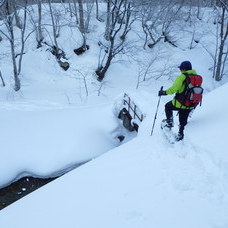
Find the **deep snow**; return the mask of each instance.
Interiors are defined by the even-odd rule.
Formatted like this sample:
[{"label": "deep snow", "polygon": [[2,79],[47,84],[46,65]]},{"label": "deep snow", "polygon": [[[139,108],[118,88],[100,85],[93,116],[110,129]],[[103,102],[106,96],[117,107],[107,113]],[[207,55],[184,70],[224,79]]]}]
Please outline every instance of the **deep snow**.
[{"label": "deep snow", "polygon": [[[221,103],[217,102],[218,97],[222,97],[227,90],[228,83],[205,96],[203,107],[197,109],[189,122],[185,140],[174,145],[170,145],[162,135],[159,124],[162,118],[163,106],[159,110],[159,116],[153,137],[149,135],[154,112],[149,113],[140,127],[139,135],[134,139],[114,149],[76,169],[18,201],[0,212],[0,220],[3,227],[30,227],[32,223],[34,227],[155,227],[181,227],[218,227],[225,228],[228,224],[228,157],[225,148],[225,135],[218,132],[225,132],[227,127],[227,117],[219,114],[228,112],[228,107]],[[147,100],[152,97],[143,93],[138,100]],[[155,102],[148,102],[147,109],[153,107]],[[152,98],[156,102],[156,97]]]},{"label": "deep snow", "polygon": [[[210,68],[213,61],[203,47],[199,45],[191,50],[187,49],[190,39],[178,39],[182,48],[176,49],[162,42],[155,50],[143,50],[137,25],[132,31],[131,36],[133,45],[131,54],[135,57],[121,55],[115,60],[102,84],[96,81],[94,74],[97,64],[98,47],[97,43],[103,31],[103,23],[94,21],[91,27],[91,34],[88,38],[90,50],[80,57],[73,54],[72,49],[80,45],[81,38],[76,30],[63,27],[59,41],[69,57],[71,68],[66,72],[60,69],[53,57],[45,48],[36,49],[32,37],[28,43],[24,57],[21,92],[15,93],[12,88],[10,75],[12,71],[7,39],[1,42],[0,67],[7,84],[6,88],[1,88],[0,105],[0,141],[1,149],[0,172],[0,186],[3,186],[24,175],[30,175],[47,177],[58,175],[82,162],[92,160],[0,211],[0,223],[2,228],[51,227],[81,227],[119,227],[194,228],[228,228],[228,158],[226,148],[227,117],[228,105],[223,101],[226,96],[228,84],[216,83],[212,81]],[[152,125],[158,100],[157,93],[161,86],[168,88],[179,73],[177,67],[181,61],[189,59],[199,74],[203,75],[205,92],[202,106],[195,110],[186,129],[184,141],[171,146],[165,139],[160,129],[160,123],[164,116],[164,104],[173,96],[162,96],[153,136],[150,135]],[[138,133],[129,133],[120,126],[120,122],[117,118],[118,110],[124,91],[129,94],[145,116]],[[154,75],[166,68],[171,72],[166,76],[161,76],[141,83],[136,91],[139,70],[144,68],[144,64],[152,60],[155,54],[159,56],[153,67]],[[204,27],[205,37],[200,41],[213,49],[211,31],[215,28],[206,20],[206,26],[200,22],[193,26]],[[115,138],[119,134],[126,134],[126,139],[122,144]],[[82,75],[85,77],[88,88],[88,96],[86,95],[85,84]],[[190,34],[186,27],[183,33]],[[176,115],[175,132],[178,125]],[[45,11],[46,21],[49,13]]]}]

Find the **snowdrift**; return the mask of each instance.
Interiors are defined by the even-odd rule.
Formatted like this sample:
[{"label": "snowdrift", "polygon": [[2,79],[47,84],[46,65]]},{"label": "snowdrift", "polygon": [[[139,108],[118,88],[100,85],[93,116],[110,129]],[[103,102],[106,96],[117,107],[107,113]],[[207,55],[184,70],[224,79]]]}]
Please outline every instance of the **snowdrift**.
[{"label": "snowdrift", "polygon": [[[4,209],[0,213],[1,227],[8,228],[21,227],[42,227],[69,228],[78,227],[82,228],[95,227],[123,227],[136,228],[140,227],[147,228],[151,227],[162,228],[166,227],[181,228],[190,228],[195,227],[206,228],[217,227],[224,228],[228,226],[228,168],[227,153],[225,153],[226,143],[227,115],[228,105],[218,101],[224,96],[228,88],[228,84],[204,96],[203,106],[194,112],[186,130],[186,137],[184,141],[171,146],[164,138],[160,129],[159,123],[164,116],[163,107],[159,108],[159,116],[153,138],[149,136],[151,124],[155,113],[147,113],[146,119],[139,128],[138,137],[127,143],[120,146],[76,169]],[[139,97],[145,101],[149,98],[153,101],[147,103],[147,111],[156,105],[157,97],[152,98],[148,93]]]}]

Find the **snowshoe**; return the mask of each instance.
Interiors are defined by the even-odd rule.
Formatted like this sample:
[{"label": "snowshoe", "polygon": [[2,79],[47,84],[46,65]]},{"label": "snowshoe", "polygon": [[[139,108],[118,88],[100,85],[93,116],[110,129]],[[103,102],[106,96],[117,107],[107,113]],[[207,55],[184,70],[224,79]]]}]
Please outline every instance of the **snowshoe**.
[{"label": "snowshoe", "polygon": [[165,136],[169,143],[174,144],[176,142],[176,138],[174,133],[173,133],[171,125],[167,125],[166,119],[165,121],[164,119],[161,123],[161,129],[162,129]]},{"label": "snowshoe", "polygon": [[184,136],[183,134],[179,133],[178,132],[178,136],[177,134],[175,138],[177,140],[175,141],[179,141],[183,140]]},{"label": "snowshoe", "polygon": [[172,120],[164,119],[162,121],[162,127],[171,128],[175,125],[173,125],[173,120],[171,119]]}]

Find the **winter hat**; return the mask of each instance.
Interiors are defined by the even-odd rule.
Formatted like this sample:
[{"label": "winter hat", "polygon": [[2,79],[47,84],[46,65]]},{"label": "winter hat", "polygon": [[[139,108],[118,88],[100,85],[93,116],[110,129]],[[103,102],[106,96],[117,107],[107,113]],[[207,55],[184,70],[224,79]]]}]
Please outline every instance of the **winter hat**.
[{"label": "winter hat", "polygon": [[182,62],[178,68],[181,70],[192,70],[192,66],[190,61],[185,61],[183,62]]}]

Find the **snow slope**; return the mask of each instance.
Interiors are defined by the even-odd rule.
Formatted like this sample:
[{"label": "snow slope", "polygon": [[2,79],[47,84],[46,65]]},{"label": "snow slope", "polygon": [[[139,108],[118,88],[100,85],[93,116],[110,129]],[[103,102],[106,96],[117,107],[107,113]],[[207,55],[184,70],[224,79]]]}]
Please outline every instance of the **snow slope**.
[{"label": "snow slope", "polygon": [[[160,129],[159,123],[164,116],[162,104],[159,110],[159,114],[153,137],[150,136],[151,124],[154,116],[154,112],[147,113],[147,117],[140,127],[139,135],[130,142],[122,145],[70,172],[4,209],[0,213],[1,227],[6,228],[21,227],[25,228],[33,226],[34,228],[47,227],[63,228],[86,227],[141,227],[145,228],[150,227],[163,228],[167,227],[178,228],[210,228],[215,227],[224,228],[228,227],[228,156],[226,150],[226,131],[228,123],[227,118],[228,105],[218,101],[224,96],[228,88],[228,84],[227,84],[204,96],[203,106],[194,112],[186,130],[186,137],[184,141],[171,146],[164,138]],[[131,94],[138,102],[143,101],[142,106],[146,112],[153,107],[155,112],[157,97],[153,97],[152,102],[147,102],[151,97],[148,93]]]},{"label": "snow slope", "polygon": [[[81,56],[76,56],[72,50],[80,46],[82,39],[76,27],[63,26],[58,42],[66,53],[71,66],[66,72],[60,69],[54,58],[46,47],[36,49],[34,34],[28,40],[23,61],[23,67],[21,75],[22,89],[16,93],[12,90],[12,68],[9,45],[6,39],[1,42],[0,65],[1,71],[6,82],[6,88],[1,88],[0,101],[0,183],[1,187],[22,176],[29,175],[45,177],[59,175],[85,161],[92,160],[0,211],[0,228],[25,228],[29,227],[40,228],[74,228],[106,227],[179,228],[228,228],[228,158],[226,150],[227,115],[228,105],[223,101],[226,96],[228,83],[204,96],[203,106],[195,111],[189,121],[185,134],[185,141],[170,146],[163,136],[159,124],[164,117],[164,105],[172,96],[162,97],[153,136],[150,136],[151,129],[158,100],[157,93],[161,86],[168,88],[179,72],[177,68],[181,61],[190,60],[199,74],[203,75],[205,92],[210,91],[224,82],[216,83],[211,79],[213,61],[203,46],[212,52],[215,46],[214,39],[215,25],[208,18],[211,14],[202,20],[176,28],[179,48],[172,47],[166,43],[161,42],[156,48],[143,50],[144,37],[140,35],[140,24],[135,24],[130,35],[128,55],[121,54],[116,56],[103,83],[97,82],[94,73],[98,63],[99,49],[97,42],[102,39],[105,24],[95,20],[91,21],[91,32],[88,36],[89,50]],[[124,132],[114,114],[123,92],[129,93],[146,117],[140,127],[137,137],[130,141],[136,134],[126,134],[127,140],[122,145],[115,138],[116,134]],[[197,32],[204,33],[199,44],[195,44],[194,49],[188,49],[195,26]],[[146,81],[139,77],[155,57]],[[70,18],[69,14],[65,14],[61,21],[62,25],[68,25],[67,21],[74,24],[74,19]],[[45,23],[50,23],[48,7],[44,7],[43,16]],[[139,89],[135,90],[137,83],[140,79]],[[47,27],[47,34],[51,32],[51,27]],[[18,29],[15,34],[19,40]],[[176,118],[175,131],[178,124]],[[63,5],[56,5],[57,9]],[[59,8],[63,13],[64,8]],[[48,35],[44,39],[49,40]]]},{"label": "snow slope", "polygon": [[[110,105],[103,106],[78,108],[59,106],[49,103],[37,105],[38,104],[19,103],[15,103],[2,105],[0,109],[1,115],[0,125],[3,130],[0,134],[1,153],[0,168],[0,186],[4,186],[16,178],[27,175],[31,175],[40,177],[47,176],[55,176],[60,175],[68,169],[76,166],[97,156],[118,145],[118,141],[113,138],[112,132],[118,125],[113,114]],[[110,115],[100,115],[101,111],[103,113],[110,113]],[[105,122],[110,122],[107,128]],[[90,141],[92,138],[92,143],[85,143]],[[79,121],[74,121],[76,119]]]}]

